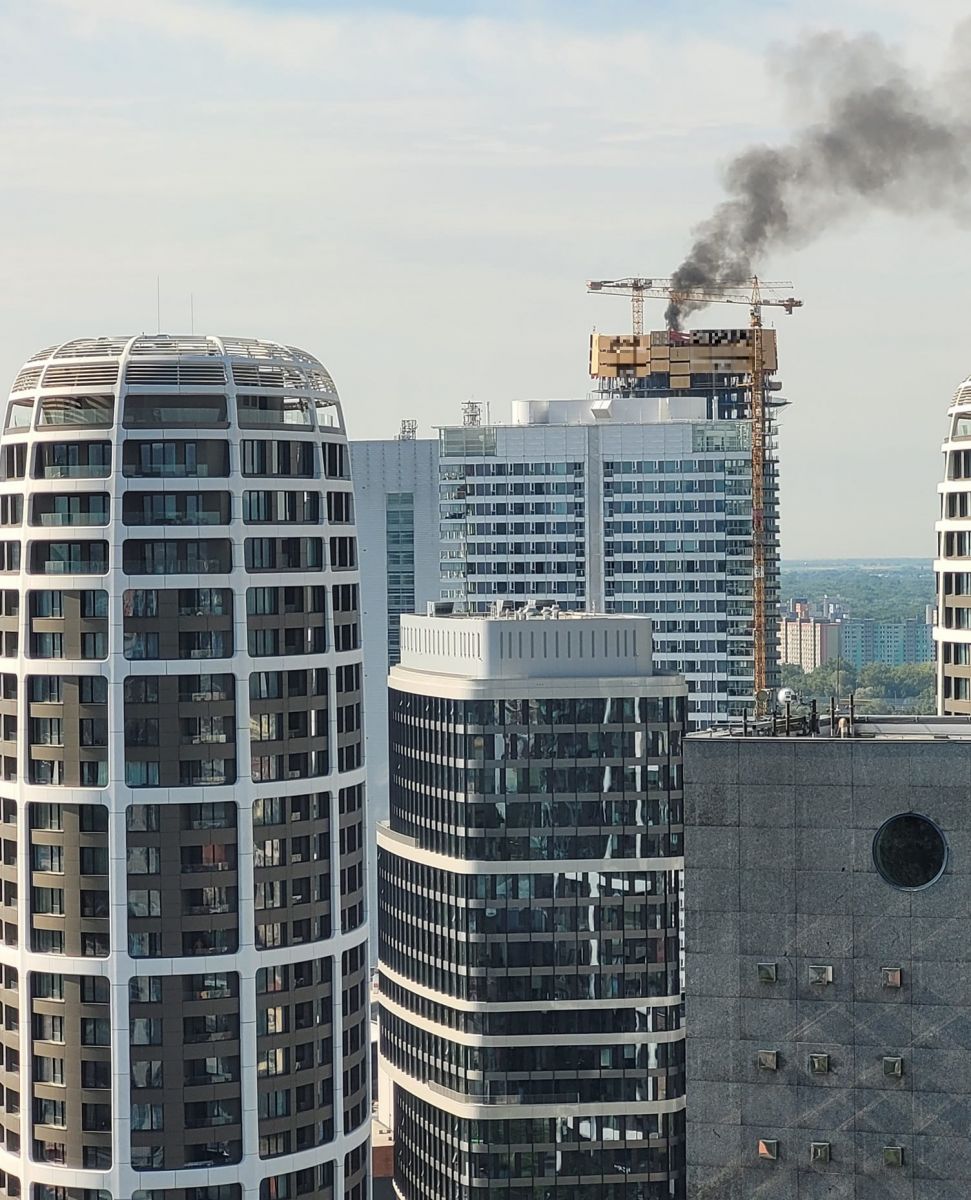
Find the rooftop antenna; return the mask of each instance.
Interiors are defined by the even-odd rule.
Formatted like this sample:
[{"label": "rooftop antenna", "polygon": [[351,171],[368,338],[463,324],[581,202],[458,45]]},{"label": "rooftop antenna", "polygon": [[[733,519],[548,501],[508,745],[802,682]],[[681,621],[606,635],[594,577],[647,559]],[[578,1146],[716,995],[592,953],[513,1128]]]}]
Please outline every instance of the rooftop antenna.
[{"label": "rooftop antenna", "polygon": [[156,281],[156,298],[157,320],[157,334],[160,334],[160,276],[157,274]]},{"label": "rooftop antenna", "polygon": [[416,439],[417,419],[402,419],[400,425],[400,430],[396,440],[403,441],[412,441]]},{"label": "rooftop antenna", "polygon": [[470,399],[464,402],[462,407],[463,417],[463,425],[466,427],[479,427],[481,424],[481,404],[473,399]]},{"label": "rooftop antenna", "polygon": [[194,334],[194,296],[192,292],[190,292],[189,302],[190,312],[190,334]]}]

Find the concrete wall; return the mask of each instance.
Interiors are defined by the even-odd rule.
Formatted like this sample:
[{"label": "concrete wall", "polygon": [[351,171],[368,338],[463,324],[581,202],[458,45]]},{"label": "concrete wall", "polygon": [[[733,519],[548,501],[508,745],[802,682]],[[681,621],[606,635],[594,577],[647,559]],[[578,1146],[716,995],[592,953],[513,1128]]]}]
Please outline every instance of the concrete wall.
[{"label": "concrete wall", "polygon": [[[971,908],[971,746],[957,742],[796,739],[706,739],[699,735],[686,741],[685,780],[688,1200],[790,1200],[825,1197],[829,1200],[954,1200],[967,1194],[971,1171],[971,946],[967,918]],[[872,861],[872,838],[885,819],[913,809],[938,822],[950,844],[947,873],[920,893],[895,890],[878,875]],[[810,965],[832,966],[832,984],[810,984]],[[810,1143],[829,1142],[831,1161],[810,1164]],[[778,1160],[759,1160],[758,1139],[778,1141]],[[904,1058],[901,1078],[884,1075],[884,1055]],[[809,1055],[829,1054],[829,1073],[811,1074]],[[778,1052],[778,1070],[758,1069],[759,1050]],[[884,1147],[903,1146],[903,1166],[885,1166]],[[777,983],[759,982],[759,963],[777,964]],[[900,967],[902,987],[884,986],[883,967]]]},{"label": "concrete wall", "polygon": [[440,567],[438,439],[392,440],[349,442],[353,478],[360,555],[362,636],[364,659],[364,728],[368,769],[368,887],[370,912],[377,913],[375,824],[388,817],[388,727],[387,678],[389,663],[389,591],[387,510],[389,493],[410,494],[414,496],[414,578],[416,611],[424,612],[428,601],[440,595]]},{"label": "concrete wall", "polygon": [[415,611],[424,612],[428,600],[439,598],[438,441],[428,439],[349,442],[355,493],[356,516],[360,550],[362,635],[364,652],[365,730],[371,822],[387,818],[387,701],[388,641],[387,498],[389,493],[412,493],[415,505]]}]

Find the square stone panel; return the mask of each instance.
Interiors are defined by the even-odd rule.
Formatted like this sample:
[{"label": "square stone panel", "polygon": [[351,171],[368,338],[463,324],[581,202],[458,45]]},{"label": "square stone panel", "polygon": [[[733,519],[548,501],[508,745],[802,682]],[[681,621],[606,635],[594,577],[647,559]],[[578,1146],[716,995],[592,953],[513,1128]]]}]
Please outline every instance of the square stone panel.
[{"label": "square stone panel", "polygon": [[722,741],[698,739],[687,739],[684,744],[684,774],[686,784],[693,786],[703,784],[739,784],[739,741],[730,738]]},{"label": "square stone panel", "polygon": [[807,870],[796,870],[795,875],[795,897],[789,899],[786,908],[794,908],[800,914],[841,915],[852,915],[854,899],[854,875],[851,871]]},{"label": "square stone panel", "polygon": [[[780,828],[767,828],[763,826],[744,826],[740,826],[738,843],[739,865],[743,871],[792,871],[795,865],[795,832],[791,825]],[[746,900],[743,893],[743,905]]]},{"label": "square stone panel", "polygon": [[768,777],[760,771],[750,779],[756,779],[741,786],[739,800],[739,823],[741,827],[760,827],[772,829],[792,829],[794,825],[795,801],[795,788],[789,783],[767,783]]},{"label": "square stone panel", "polygon": [[852,788],[845,776],[841,783],[826,784],[821,780],[798,781],[795,790],[795,822],[798,829],[829,830],[852,830]]},{"label": "square stone panel", "polygon": [[852,959],[854,950],[853,922],[850,916],[842,915],[798,913],[797,918],[797,932],[800,954],[805,956],[811,963],[833,963],[841,959]]},{"label": "square stone panel", "polygon": [[744,785],[756,780],[767,785],[792,785],[795,781],[796,742],[785,738],[770,740],[761,739],[737,740],[738,749],[739,781]]},{"label": "square stone panel", "polygon": [[756,1043],[753,1048],[759,1048],[767,1044],[774,1045],[795,1040],[794,1031],[798,1023],[798,1010],[795,1002],[783,999],[767,998],[742,998],[740,1002],[740,1034],[742,1039]]},{"label": "square stone panel", "polygon": [[820,738],[806,741],[797,741],[794,762],[794,780],[796,784],[833,785],[850,782],[852,769],[851,756],[853,747],[844,740]]},{"label": "square stone panel", "polygon": [[[739,819],[739,785],[722,782],[702,783],[691,784],[686,780],[684,803],[685,823],[693,829],[708,827],[737,827]],[[688,754],[686,750],[686,775]]]},{"label": "square stone panel", "polygon": [[853,869],[855,861],[854,852],[855,832],[852,828],[823,826],[796,828],[796,865],[799,870],[813,871],[822,870],[843,872]]}]

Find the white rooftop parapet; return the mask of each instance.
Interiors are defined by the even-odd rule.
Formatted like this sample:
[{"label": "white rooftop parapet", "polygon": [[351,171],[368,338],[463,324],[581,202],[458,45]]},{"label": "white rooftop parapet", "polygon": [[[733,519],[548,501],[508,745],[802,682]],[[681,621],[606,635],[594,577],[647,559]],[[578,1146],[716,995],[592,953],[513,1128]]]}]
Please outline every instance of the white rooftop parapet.
[{"label": "white rooftop parapet", "polygon": [[476,679],[642,678],[653,674],[652,623],[647,617],[561,612],[553,606],[545,609],[531,608],[504,611],[501,615],[401,616],[401,669]]}]

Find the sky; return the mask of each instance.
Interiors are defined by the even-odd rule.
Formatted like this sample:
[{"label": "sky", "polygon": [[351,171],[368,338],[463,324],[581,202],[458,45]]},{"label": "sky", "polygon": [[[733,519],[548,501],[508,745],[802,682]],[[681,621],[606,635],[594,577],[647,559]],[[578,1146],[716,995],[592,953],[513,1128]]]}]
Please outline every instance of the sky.
[{"label": "sky", "polygon": [[[585,279],[669,274],[685,254],[693,228],[719,202],[727,160],[749,144],[784,142],[793,120],[780,85],[787,49],[814,30],[875,31],[900,47],[916,71],[931,71],[950,55],[950,32],[968,8],[951,0],[705,0],[675,7],[660,0],[495,0],[164,0],[0,0],[0,379],[12,379],[21,362],[42,346],[84,335],[157,330],[156,281],[162,331],[195,331],[277,338],[315,353],[335,375],[351,438],[393,436],[402,418],[417,418],[420,436],[459,418],[470,397],[505,419],[512,397],[583,395],[589,331],[626,331],[630,315],[623,299],[587,295]],[[792,279],[805,308],[778,321],[785,411],[780,429],[784,557],[933,556],[940,449],[949,397],[971,370],[966,314],[971,257],[968,232],[941,217],[868,214],[762,264],[763,276]],[[739,310],[721,308],[695,318],[698,325],[731,325]],[[661,324],[661,308],[647,307],[646,324]]]}]

